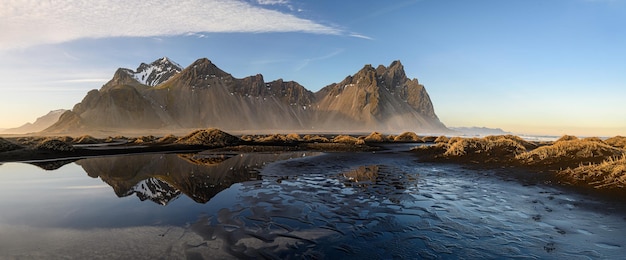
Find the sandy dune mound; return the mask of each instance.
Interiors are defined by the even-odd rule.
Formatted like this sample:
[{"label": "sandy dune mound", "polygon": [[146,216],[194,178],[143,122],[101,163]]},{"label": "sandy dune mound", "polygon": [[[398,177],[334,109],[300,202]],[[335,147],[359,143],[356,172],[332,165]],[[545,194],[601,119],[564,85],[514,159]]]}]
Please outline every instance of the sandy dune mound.
[{"label": "sandy dune mound", "polygon": [[604,142],[614,147],[625,149],[626,149],[626,137],[620,136],[617,136],[604,140]]},{"label": "sandy dune mound", "polygon": [[222,131],[218,129],[211,128],[209,129],[204,129],[195,131],[177,140],[176,143],[181,144],[191,145],[210,146],[214,147],[221,146],[228,146],[235,145],[239,144],[241,140],[234,136]]},{"label": "sandy dune mound", "polygon": [[590,164],[581,166],[574,168],[568,168],[558,173],[558,176],[573,184],[588,184],[596,188],[622,188],[626,187],[626,154],[618,159],[610,158],[598,164]]},{"label": "sandy dune mound", "polygon": [[364,138],[365,143],[366,142],[375,143],[386,142],[388,141],[387,137],[382,134],[378,132],[372,132],[372,133]]},{"label": "sandy dune mound", "polygon": [[342,143],[359,145],[365,144],[363,139],[359,139],[355,137],[347,135],[337,135],[332,141],[332,142],[337,143]]},{"label": "sandy dune mound", "polygon": [[89,135],[84,135],[79,137],[78,137],[73,140],[73,143],[78,144],[96,144],[100,142],[99,140]]},{"label": "sandy dune mound", "polygon": [[156,143],[161,144],[170,144],[175,143],[178,139],[177,137],[171,134],[169,134],[167,135],[162,137],[157,140],[156,139]]},{"label": "sandy dune mound", "polygon": [[453,138],[447,143],[448,147],[447,151],[443,154],[446,156],[468,156],[473,159],[478,159],[482,161],[501,160],[510,160],[517,155],[526,151],[526,149],[518,142],[504,136],[496,136],[498,137],[484,138],[473,138],[467,139]]},{"label": "sandy dune mound", "polygon": [[22,146],[15,144],[5,139],[0,137],[0,152],[4,152],[9,151],[20,149],[22,148]]},{"label": "sandy dune mound", "polygon": [[616,157],[622,155],[623,150],[608,145],[600,141],[573,139],[568,139],[560,138],[561,141],[557,141],[550,145],[540,147],[531,151],[520,154],[515,157],[525,165],[553,165],[565,168],[568,167],[575,167],[582,163],[584,164],[591,163],[599,163],[610,157]]},{"label": "sandy dune mound", "polygon": [[74,151],[74,147],[70,144],[57,139],[51,138],[50,139],[46,139],[41,142],[41,143],[37,144],[34,148],[40,150],[49,150],[54,151],[65,152]]},{"label": "sandy dune mound", "polygon": [[404,132],[395,137],[393,141],[396,142],[421,142],[422,140],[416,133],[412,132]]}]

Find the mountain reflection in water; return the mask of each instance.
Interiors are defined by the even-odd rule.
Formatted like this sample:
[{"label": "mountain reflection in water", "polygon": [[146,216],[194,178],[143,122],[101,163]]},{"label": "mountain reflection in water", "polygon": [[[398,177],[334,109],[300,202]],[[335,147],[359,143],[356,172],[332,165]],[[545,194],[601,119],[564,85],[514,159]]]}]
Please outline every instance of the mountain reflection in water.
[{"label": "mountain reflection in water", "polygon": [[290,152],[276,154],[268,153],[217,155],[195,154],[150,154],[94,158],[84,159],[74,162],[83,168],[91,178],[99,178],[112,187],[117,197],[125,197],[134,194],[143,201],[150,200],[158,204],[165,205],[184,194],[198,203],[205,203],[221,191],[236,183],[259,179],[258,169],[264,165],[270,162],[314,154],[310,152]]},{"label": "mountain reflection in water", "polygon": [[[348,256],[363,255],[362,248],[357,241],[368,243],[383,243],[392,237],[384,238],[390,234],[403,233],[414,227],[403,225],[395,215],[406,214],[414,214],[411,209],[406,209],[404,204],[414,200],[413,194],[417,192],[418,174],[405,172],[396,167],[388,165],[369,165],[357,167],[335,175],[330,171],[325,174],[282,176],[263,175],[263,181],[242,183],[240,204],[219,210],[216,216],[204,216],[192,225],[191,229],[207,241],[222,240],[222,249],[231,255],[240,258],[296,259],[301,258],[344,258]],[[398,250],[398,256],[411,256]]]}]

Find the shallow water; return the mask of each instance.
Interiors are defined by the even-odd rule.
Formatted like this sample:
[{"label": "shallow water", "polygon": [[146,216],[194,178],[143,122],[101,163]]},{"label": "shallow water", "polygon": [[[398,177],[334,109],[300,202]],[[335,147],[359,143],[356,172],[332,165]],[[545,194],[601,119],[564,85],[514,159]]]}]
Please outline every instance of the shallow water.
[{"label": "shallow water", "polygon": [[577,259],[620,258],[626,255],[625,241],[626,219],[622,205],[603,202],[545,185],[525,185],[506,179],[491,171],[471,170],[452,165],[422,163],[406,151],[410,146],[397,145],[390,151],[370,153],[280,153],[208,155],[204,154],[157,154],[105,157],[80,160],[50,171],[29,164],[11,163],[0,165],[0,258],[91,258],[167,258],[211,259],[244,258],[342,258],[365,259],[415,258],[473,259],[480,258],[542,258]]}]

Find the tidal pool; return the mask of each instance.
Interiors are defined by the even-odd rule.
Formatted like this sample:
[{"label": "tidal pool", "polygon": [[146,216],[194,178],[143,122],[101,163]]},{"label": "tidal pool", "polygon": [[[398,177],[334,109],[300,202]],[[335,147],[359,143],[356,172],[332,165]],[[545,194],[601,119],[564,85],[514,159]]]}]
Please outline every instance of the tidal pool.
[{"label": "tidal pool", "polygon": [[626,215],[622,204],[602,201],[545,185],[526,185],[490,171],[473,170],[453,165],[423,163],[407,152],[410,146],[397,145],[386,151],[371,153],[315,153],[309,152],[230,154],[148,154],[91,158],[68,162],[7,163],[0,165],[0,259],[222,259],[237,258],[302,259],[335,258],[370,259],[408,258],[445,259],[510,258],[536,259],[557,258],[575,259],[622,258],[626,253]]}]

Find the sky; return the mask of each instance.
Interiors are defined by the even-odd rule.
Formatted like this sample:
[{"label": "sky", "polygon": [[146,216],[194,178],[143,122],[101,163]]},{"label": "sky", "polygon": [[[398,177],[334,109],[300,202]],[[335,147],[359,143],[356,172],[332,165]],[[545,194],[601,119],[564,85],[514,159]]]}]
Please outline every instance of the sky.
[{"label": "sky", "polygon": [[98,89],[111,78],[118,67],[135,69],[143,62],[148,63],[166,56],[184,67],[205,56],[223,70],[239,78],[261,73],[268,82],[279,78],[297,81],[312,92],[355,73],[367,64],[388,66],[393,60],[401,60],[408,77],[418,79],[427,89],[439,119],[447,126],[475,126],[497,128],[520,134],[599,136],[626,135],[626,0],[399,0],[389,1],[221,0],[89,1],[53,0],[47,1],[1,0],[0,8],[0,128],[16,127],[56,109],[70,109],[92,89]]}]

